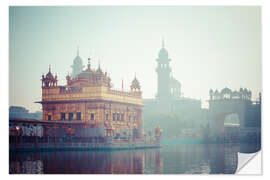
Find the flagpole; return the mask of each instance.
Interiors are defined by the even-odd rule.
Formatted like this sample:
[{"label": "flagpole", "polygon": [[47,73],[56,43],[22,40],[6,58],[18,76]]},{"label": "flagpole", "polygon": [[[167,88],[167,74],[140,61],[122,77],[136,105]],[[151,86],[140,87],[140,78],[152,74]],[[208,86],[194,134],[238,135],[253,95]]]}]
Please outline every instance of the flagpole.
[{"label": "flagpole", "polygon": [[123,81],[123,77],[122,79],[122,92],[124,88]]}]

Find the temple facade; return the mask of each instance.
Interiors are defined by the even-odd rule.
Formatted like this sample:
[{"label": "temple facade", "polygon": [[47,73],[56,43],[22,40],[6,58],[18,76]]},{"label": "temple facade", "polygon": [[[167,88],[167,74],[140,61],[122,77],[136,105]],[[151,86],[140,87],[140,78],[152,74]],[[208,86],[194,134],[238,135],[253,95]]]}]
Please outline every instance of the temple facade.
[{"label": "temple facade", "polygon": [[103,72],[100,66],[96,69],[91,68],[90,62],[90,58],[88,58],[88,64],[86,69],[74,77],[74,78],[69,75],[66,76],[66,85],[57,85],[57,76],[52,73],[50,68],[46,76],[42,75],[42,101],[38,102],[42,104],[43,114],[43,121],[57,122],[64,123],[62,122],[83,123],[92,129],[97,128],[102,128],[104,131],[104,136],[134,136],[139,137],[141,133],[142,119],[142,109],[143,105],[142,100],[142,93],[139,81],[135,77],[131,84],[129,92],[112,90],[111,80],[107,73],[108,72]]}]

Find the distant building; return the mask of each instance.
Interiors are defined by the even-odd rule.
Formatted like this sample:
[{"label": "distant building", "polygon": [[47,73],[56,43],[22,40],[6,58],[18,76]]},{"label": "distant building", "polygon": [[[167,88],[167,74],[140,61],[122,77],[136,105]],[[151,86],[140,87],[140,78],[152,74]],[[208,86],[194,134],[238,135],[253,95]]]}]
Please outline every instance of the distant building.
[{"label": "distant building", "polygon": [[157,90],[156,99],[144,99],[143,102],[146,106],[144,109],[147,111],[152,109],[161,112],[166,112],[177,111],[183,109],[189,110],[193,109],[200,110],[201,108],[201,101],[196,99],[187,98],[182,96],[181,85],[181,83],[171,75],[172,69],[169,64],[171,60],[169,57],[169,53],[168,52],[165,48],[165,44],[163,40],[162,45],[162,47],[159,52],[157,60],[157,66],[156,71],[158,76],[157,83],[158,85]]},{"label": "distant building", "polygon": [[33,119],[42,120],[42,111],[37,111],[34,113],[30,113],[30,115]]},{"label": "distant building", "polygon": [[27,118],[29,113],[29,109],[28,111],[26,108],[19,106],[10,106],[9,111],[9,117],[11,118],[15,118],[13,119],[18,118]]},{"label": "distant building", "polygon": [[171,60],[169,57],[168,51],[165,49],[165,45],[163,40],[162,45],[162,49],[159,51],[159,55],[157,60],[158,65],[156,69],[156,71],[158,75],[158,91],[156,97],[160,100],[177,99],[181,97],[181,83],[171,75],[172,68],[171,68],[169,63]]},{"label": "distant building", "polygon": [[9,111],[9,118],[12,119],[32,119],[41,120],[42,118],[42,112],[40,111],[38,111],[34,113],[29,113],[29,109],[28,111],[26,108],[19,106],[10,106]]},{"label": "distant building", "polygon": [[77,51],[77,55],[73,61],[73,65],[71,65],[72,71],[71,77],[74,78],[80,73],[82,72],[84,67],[83,62],[80,56],[79,55],[79,48]]},{"label": "distant building", "polygon": [[181,92],[182,94],[181,89],[181,83],[173,77],[171,75],[170,82],[170,94],[172,99],[179,99],[181,96]]},{"label": "distant building", "polygon": [[166,100],[170,99],[171,96],[170,87],[171,80],[170,79],[171,68],[169,64],[169,62],[172,60],[168,58],[168,53],[166,49],[164,47],[164,40],[162,44],[162,48],[159,52],[159,56],[157,60],[156,60],[158,64],[156,71],[158,75],[158,91],[156,97],[160,100]]}]

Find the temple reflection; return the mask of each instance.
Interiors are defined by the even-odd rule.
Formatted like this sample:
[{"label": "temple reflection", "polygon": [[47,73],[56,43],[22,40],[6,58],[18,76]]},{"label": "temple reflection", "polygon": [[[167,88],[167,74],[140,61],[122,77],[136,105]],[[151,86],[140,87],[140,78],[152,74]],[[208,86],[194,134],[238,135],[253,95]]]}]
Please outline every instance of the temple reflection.
[{"label": "temple reflection", "polygon": [[210,169],[211,169],[210,173],[213,174],[233,174],[237,170],[238,158],[238,153],[240,149],[240,147],[238,146],[233,146],[227,147],[230,145],[222,144],[217,144],[215,148],[213,148],[209,149]]},{"label": "temple reflection", "polygon": [[150,164],[154,163],[155,173],[162,173],[162,159],[160,155],[159,149],[154,150],[118,151],[85,151],[81,152],[77,151],[73,152],[51,152],[29,153],[15,153],[10,156],[10,172],[15,173],[27,173],[33,174],[38,173],[61,174],[67,173],[72,174],[143,174],[146,166]]},{"label": "temple reflection", "polygon": [[9,168],[9,172],[13,174],[23,173],[26,174],[80,174],[203,174],[232,174],[236,172],[238,161],[238,152],[244,151],[249,152],[258,149],[259,145],[253,144],[186,144],[176,145],[164,146],[160,149],[136,150],[110,151],[70,151],[27,153],[10,153]]}]

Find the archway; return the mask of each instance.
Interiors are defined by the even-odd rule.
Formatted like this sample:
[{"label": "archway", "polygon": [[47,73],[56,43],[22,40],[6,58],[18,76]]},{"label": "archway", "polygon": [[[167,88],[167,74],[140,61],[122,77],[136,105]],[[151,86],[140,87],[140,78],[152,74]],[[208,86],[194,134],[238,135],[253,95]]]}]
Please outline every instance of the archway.
[{"label": "archway", "polygon": [[233,111],[231,112],[219,113],[212,116],[210,127],[213,134],[211,135],[217,138],[216,139],[216,140],[223,141],[227,138],[231,138],[232,136],[230,135],[234,134],[234,136],[239,135],[239,133],[241,121],[239,114]]},{"label": "archway", "polygon": [[238,126],[240,125],[240,121],[239,117],[237,113],[230,113],[232,114],[228,114],[225,118],[224,120],[224,124],[225,128],[227,125],[228,127],[233,126]]}]

